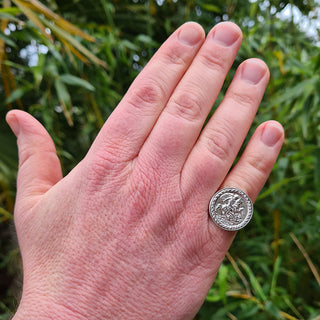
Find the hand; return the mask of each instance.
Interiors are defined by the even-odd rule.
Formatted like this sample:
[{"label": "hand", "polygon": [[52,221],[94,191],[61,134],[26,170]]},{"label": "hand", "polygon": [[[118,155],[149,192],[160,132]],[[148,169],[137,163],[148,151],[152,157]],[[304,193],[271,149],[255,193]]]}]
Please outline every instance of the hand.
[{"label": "hand", "polygon": [[187,23],[178,29],[162,46],[134,82],[123,99],[107,121],[84,159],[63,179],[53,143],[45,129],[30,115],[16,110],[8,113],[7,120],[18,139],[19,157],[18,189],[15,211],[15,223],[23,260],[24,278],[22,299],[15,319],[192,319],[202,304],[235,234],[221,229],[214,224],[208,214],[208,204],[214,193],[223,186],[241,188],[254,201],[271,171],[283,141],[283,129],[276,121],[262,123],[257,129],[236,166],[228,172],[248,131],[266,87],[269,75],[266,65],[258,59],[249,59],[240,65],[222,102],[201,133],[204,122],[222,86],[225,77],[234,60],[241,43],[241,31],[233,23],[221,23],[214,27],[205,39],[203,29],[195,23]]}]

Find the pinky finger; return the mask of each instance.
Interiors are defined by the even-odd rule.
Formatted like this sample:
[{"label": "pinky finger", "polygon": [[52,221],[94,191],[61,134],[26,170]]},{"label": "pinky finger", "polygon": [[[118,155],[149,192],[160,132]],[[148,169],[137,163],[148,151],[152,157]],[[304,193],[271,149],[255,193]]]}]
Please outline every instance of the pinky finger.
[{"label": "pinky finger", "polygon": [[274,165],[280,151],[284,138],[284,131],[281,125],[275,121],[268,121],[259,126],[250,140],[243,154],[238,162],[228,175],[223,183],[222,188],[229,187],[233,187],[238,188],[246,192],[252,201],[254,202],[265,183]]}]

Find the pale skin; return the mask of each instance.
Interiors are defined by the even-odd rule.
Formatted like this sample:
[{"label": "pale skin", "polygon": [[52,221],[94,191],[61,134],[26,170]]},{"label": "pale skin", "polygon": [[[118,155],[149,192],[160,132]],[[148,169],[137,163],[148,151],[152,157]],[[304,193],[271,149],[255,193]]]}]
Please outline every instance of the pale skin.
[{"label": "pale skin", "polygon": [[215,26],[206,37],[202,28],[197,23],[186,23],[170,36],[139,75],[101,130],[85,158],[64,179],[53,142],[41,124],[25,112],[14,110],[8,113],[7,121],[17,137],[19,153],[19,166],[15,215],[15,223],[22,256],[24,277],[22,299],[14,319],[66,319],[70,320],[95,319],[192,319],[200,308],[214,280],[220,265],[236,233],[225,231],[215,225],[208,214],[208,204],[214,193],[223,187],[236,187],[246,192],[254,202],[273,167],[284,139],[283,128],[275,121],[267,121],[257,128],[236,166],[229,171],[251,125],[268,82],[269,74],[267,66],[259,59],[248,59],[240,65],[224,98],[205,128],[201,130],[240,46],[242,37],[240,29],[232,23],[222,23]]}]

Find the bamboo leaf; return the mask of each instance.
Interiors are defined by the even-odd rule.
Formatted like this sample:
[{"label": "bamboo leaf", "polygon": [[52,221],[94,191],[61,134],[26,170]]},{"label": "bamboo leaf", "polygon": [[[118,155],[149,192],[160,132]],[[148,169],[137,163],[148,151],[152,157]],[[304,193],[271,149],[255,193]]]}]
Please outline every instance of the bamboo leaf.
[{"label": "bamboo leaf", "polygon": [[32,86],[28,85],[30,86],[19,87],[13,91],[11,93],[9,97],[7,98],[5,103],[8,104],[10,104],[15,101],[20,99],[26,92],[31,90],[32,88]]},{"label": "bamboo leaf", "polygon": [[105,0],[100,0],[101,3],[103,7],[107,21],[108,25],[113,26],[114,26],[113,18],[114,10],[115,12],[113,4],[109,3],[109,1]]},{"label": "bamboo leaf", "polygon": [[226,305],[227,301],[226,299],[227,295],[227,279],[228,269],[226,266],[222,265],[221,265],[219,269],[218,276],[219,290],[219,294],[221,301],[223,301]]},{"label": "bamboo leaf", "polygon": [[0,39],[5,43],[10,46],[14,48],[17,48],[17,46],[14,41],[13,41],[7,36],[2,32],[0,32]]},{"label": "bamboo leaf", "polygon": [[315,166],[314,175],[314,182],[318,196],[320,193],[320,148],[316,148],[314,151]]},{"label": "bamboo leaf", "polygon": [[320,286],[320,275],[316,267],[312,261],[311,260],[309,255],[305,249],[300,242],[292,232],[291,231],[289,235],[297,246],[300,251],[303,255],[307,262],[309,266],[311,271],[315,278],[319,286]]},{"label": "bamboo leaf", "polygon": [[277,257],[276,262],[275,260],[274,267],[272,277],[271,285],[270,289],[270,293],[271,297],[275,296],[276,291],[276,285],[280,269],[281,259],[280,257]]},{"label": "bamboo leaf", "polygon": [[71,98],[67,88],[63,82],[61,81],[59,77],[57,77],[54,83],[57,94],[63,110],[63,112],[68,123],[71,127],[73,124],[71,108],[72,106],[71,102]]},{"label": "bamboo leaf", "polygon": [[220,296],[217,294],[215,294],[213,289],[210,289],[210,290],[206,298],[206,301],[211,302],[215,302],[220,301]]},{"label": "bamboo leaf", "polygon": [[24,1],[18,0],[12,0],[22,11],[28,18],[31,21],[40,29],[41,33],[53,43],[53,39],[51,35],[47,32],[45,27],[34,12],[28,8],[29,7],[24,4]]},{"label": "bamboo leaf", "polygon": [[69,33],[80,37],[91,42],[95,42],[94,38],[85,33],[74,25],[64,19],[60,16],[56,14],[37,0],[30,0],[26,1],[22,0],[18,0],[25,3],[24,5],[27,6],[34,11],[35,11],[42,14],[57,25]]},{"label": "bamboo leaf", "polygon": [[210,12],[219,13],[221,12],[220,8],[217,6],[212,4],[206,3],[207,4],[202,4],[201,7],[205,10]]},{"label": "bamboo leaf", "polygon": [[[284,318],[288,320],[300,320],[301,318],[299,319],[295,317],[294,317],[287,313],[282,311],[280,311],[280,315]],[[316,320],[318,319],[313,319]]]},{"label": "bamboo leaf", "polygon": [[8,220],[12,221],[13,219],[13,214],[7,211],[5,208],[1,207],[0,208],[0,221],[4,221]]},{"label": "bamboo leaf", "polygon": [[267,301],[267,298],[262,289],[257,278],[256,278],[254,274],[250,268],[244,261],[240,260],[238,261],[246,272],[249,277],[250,282],[254,290],[261,300],[265,302]]},{"label": "bamboo leaf", "polygon": [[257,200],[259,200],[259,201],[263,199],[271,194],[276,191],[283,187],[283,186],[295,181],[296,181],[302,178],[299,176],[294,176],[296,177],[286,178],[281,180],[280,182],[276,183],[275,183],[271,186],[265,191],[258,196]]},{"label": "bamboo leaf", "polygon": [[279,320],[283,319],[283,318],[281,314],[279,309],[272,301],[269,300],[265,303],[264,307],[268,314],[274,318]]},{"label": "bamboo leaf", "polygon": [[314,86],[317,80],[316,76],[313,78],[309,79],[299,82],[296,86],[289,88],[286,89],[282,95],[274,99],[272,102],[275,105],[279,105],[285,102],[286,103],[290,102],[299,97],[307,92],[314,90]]},{"label": "bamboo leaf", "polygon": [[[78,50],[90,60],[96,64],[103,66],[104,68],[106,67],[106,63],[98,58],[93,54],[79,42],[69,34],[62,29],[57,26],[53,25],[50,25],[50,27],[53,31],[66,40],[74,47]],[[48,20],[44,22],[49,26]]]},{"label": "bamboo leaf", "polygon": [[[89,61],[76,50],[75,50],[73,46],[72,46],[66,41],[62,38],[58,36],[59,41],[60,40],[64,47],[65,51],[67,54],[69,58],[69,59],[74,67],[77,68],[77,62],[74,55],[76,55],[77,56],[79,60],[83,61],[85,64],[89,64]],[[79,57],[74,53],[76,52],[81,56],[82,56],[83,59],[87,61],[88,62],[85,62]],[[75,52],[71,50],[74,49]]]},{"label": "bamboo leaf", "polygon": [[25,6],[26,6],[34,11],[35,11],[44,15],[52,20],[54,20],[59,19],[59,15],[58,15],[51,10],[40,2],[36,0],[18,0],[24,3],[22,4]]},{"label": "bamboo leaf", "polygon": [[13,17],[13,16],[17,15],[21,13],[21,10],[19,8],[13,7],[3,7],[5,8],[0,8],[0,15],[3,14],[7,14]]},{"label": "bamboo leaf", "polygon": [[142,34],[136,37],[136,39],[137,41],[147,44],[151,46],[157,46],[157,43],[150,37],[146,35]]},{"label": "bamboo leaf", "polygon": [[63,38],[58,35],[58,39],[64,44],[64,47],[69,57],[70,61],[72,61],[75,65],[75,61],[73,55],[72,57],[72,53],[80,60],[86,64],[89,64],[89,60],[83,55],[73,46],[67,41]]},{"label": "bamboo leaf", "polygon": [[71,104],[71,98],[66,86],[65,85],[60,79],[61,78],[57,77],[54,82],[56,90],[59,100],[65,102],[63,103],[67,106],[68,110]]},{"label": "bamboo leaf", "polygon": [[90,42],[95,42],[95,39],[87,34],[85,33],[74,25],[70,23],[64,19],[62,18],[60,18],[54,22],[63,29],[68,32],[76,36],[78,36]]},{"label": "bamboo leaf", "polygon": [[85,80],[75,76],[68,74],[64,74],[59,76],[60,79],[63,83],[76,86],[82,87],[90,91],[94,91],[95,89],[89,82]]},{"label": "bamboo leaf", "polygon": [[2,19],[4,19],[8,21],[19,22],[21,22],[21,20],[20,20],[14,16],[8,13],[2,12],[0,10],[0,19],[4,20]]}]

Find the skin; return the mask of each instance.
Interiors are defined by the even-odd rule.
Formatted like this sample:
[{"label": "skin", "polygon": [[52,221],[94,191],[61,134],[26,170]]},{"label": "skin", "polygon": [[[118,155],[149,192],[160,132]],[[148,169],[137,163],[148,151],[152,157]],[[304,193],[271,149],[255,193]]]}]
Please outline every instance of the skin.
[{"label": "skin", "polygon": [[208,214],[208,204],[214,193],[222,187],[234,187],[242,189],[254,201],[265,182],[277,158],[284,136],[282,126],[274,121],[265,122],[257,128],[236,166],[228,172],[247,134],[267,85],[269,74],[267,66],[259,59],[248,59],[240,65],[223,101],[202,131],[203,124],[222,86],[225,77],[234,60],[241,43],[242,36],[239,27],[229,22],[216,25],[206,37],[202,28],[197,23],[186,23],[170,36],[135,80],[118,106],[106,122],[85,158],[64,179],[53,142],[41,124],[25,112],[14,110],[8,113],[6,120],[18,138],[19,162],[15,223],[23,261],[24,278],[22,299],[14,319],[192,319],[200,308],[214,280],[220,265],[235,235],[216,226]]}]

